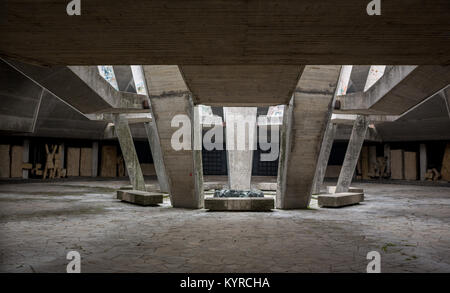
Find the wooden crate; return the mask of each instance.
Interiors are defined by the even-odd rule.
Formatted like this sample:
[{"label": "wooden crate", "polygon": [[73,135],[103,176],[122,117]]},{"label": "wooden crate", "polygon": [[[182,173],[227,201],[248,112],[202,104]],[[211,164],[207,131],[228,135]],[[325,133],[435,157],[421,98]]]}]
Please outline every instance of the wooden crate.
[{"label": "wooden crate", "polygon": [[450,143],[447,143],[443,159],[442,164],[441,172],[442,180],[449,181],[450,181]]},{"label": "wooden crate", "polygon": [[87,176],[91,177],[92,175],[92,148],[81,148],[80,159],[80,176]]},{"label": "wooden crate", "polygon": [[67,150],[67,176],[69,177],[73,177],[80,176],[80,148],[76,148],[70,147]]},{"label": "wooden crate", "polygon": [[22,178],[23,174],[22,170],[23,158],[23,146],[15,145],[11,147],[11,178]]},{"label": "wooden crate", "polygon": [[391,179],[395,179],[400,180],[404,179],[404,161],[403,150],[392,150],[390,151],[391,155]]},{"label": "wooden crate", "polygon": [[10,145],[0,145],[0,178],[9,178],[10,176]]},{"label": "wooden crate", "polygon": [[106,145],[102,147],[101,154],[101,165],[100,176],[103,177],[116,177],[117,175],[117,147],[115,146],[106,146]]},{"label": "wooden crate", "polygon": [[417,180],[417,173],[418,175],[417,168],[417,153],[415,152],[404,152],[404,171],[405,179],[408,180]]}]

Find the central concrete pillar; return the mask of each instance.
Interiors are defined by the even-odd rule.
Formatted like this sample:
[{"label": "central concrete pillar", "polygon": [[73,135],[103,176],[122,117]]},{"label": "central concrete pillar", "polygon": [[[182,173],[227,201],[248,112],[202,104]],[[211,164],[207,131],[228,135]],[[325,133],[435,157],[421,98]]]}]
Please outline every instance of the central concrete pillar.
[{"label": "central concrete pillar", "polygon": [[343,165],[340,174],[336,188],[336,193],[348,192],[352,181],[353,176],[359,157],[361,150],[366,134],[368,127],[368,121],[366,117],[361,115],[358,115],[354,123],[352,132],[345,156]]},{"label": "central concrete pillar", "polygon": [[134,190],[146,191],[144,179],[143,174],[141,169],[136,151],[131,133],[127,119],[123,115],[117,114],[114,116],[114,120],[115,132],[118,138],[120,146],[123,156],[127,170],[129,178]]},{"label": "central concrete pillar", "polygon": [[156,173],[161,192],[169,193],[169,184],[167,178],[164,162],[162,155],[160,141],[158,133],[156,129],[155,123],[144,123],[145,128],[150,147],[153,160],[154,166]]},{"label": "central concrete pillar", "polygon": [[276,207],[282,209],[304,209],[308,207],[311,197],[311,192],[320,149],[325,131],[332,115],[332,103],[338,81],[341,66],[306,66],[297,85],[292,99],[284,114],[283,126],[281,130],[280,153],[277,188]]},{"label": "central concrete pillar", "polygon": [[[173,207],[182,208],[203,208],[203,178],[201,144],[201,125],[195,114],[198,109],[194,107],[191,94],[184,81],[178,66],[143,66],[150,102],[151,112],[160,141],[161,151],[169,185],[169,193],[171,201]],[[177,146],[182,142],[182,147]]]},{"label": "central concrete pillar", "polygon": [[312,194],[320,194],[326,171],[335,136],[337,128],[337,125],[331,122],[330,122],[326,130],[322,144],[317,165],[312,192]]},{"label": "central concrete pillar", "polygon": [[226,124],[226,137],[227,155],[229,188],[236,190],[251,190],[251,182],[253,155],[253,151],[256,146],[256,123],[257,107],[224,107],[224,116]]}]

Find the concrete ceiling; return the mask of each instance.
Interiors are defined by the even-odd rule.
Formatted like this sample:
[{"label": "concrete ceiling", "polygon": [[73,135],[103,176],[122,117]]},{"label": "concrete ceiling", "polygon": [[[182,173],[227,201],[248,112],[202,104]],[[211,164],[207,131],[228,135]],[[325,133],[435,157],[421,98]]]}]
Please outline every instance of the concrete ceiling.
[{"label": "concrete ceiling", "polygon": [[27,0],[17,1],[5,0],[0,2],[0,30],[1,36],[0,55],[30,63],[50,65],[137,64],[221,65],[240,64],[310,64],[450,64],[450,21],[450,9],[448,0],[422,0],[382,1],[382,16],[368,16],[365,9],[370,0],[323,0],[319,1],[293,0],[264,1],[260,0],[194,0],[112,1],[108,0],[82,1],[81,16],[67,16],[66,9],[67,1]]},{"label": "concrete ceiling", "polygon": [[231,66],[197,66],[187,65],[180,67],[181,72],[188,87],[193,95],[195,104],[200,104],[216,106],[266,106],[284,104],[288,104],[305,66],[284,65],[274,66],[243,65]]}]

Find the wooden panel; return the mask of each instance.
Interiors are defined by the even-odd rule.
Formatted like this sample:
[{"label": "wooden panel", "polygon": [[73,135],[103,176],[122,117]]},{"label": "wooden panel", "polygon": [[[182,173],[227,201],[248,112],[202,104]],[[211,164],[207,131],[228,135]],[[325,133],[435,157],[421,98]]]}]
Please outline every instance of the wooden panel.
[{"label": "wooden panel", "polygon": [[104,146],[102,147],[101,156],[101,167],[100,176],[103,177],[116,177],[117,175],[117,147],[115,146]]},{"label": "wooden panel", "polygon": [[81,148],[80,168],[80,176],[92,176],[92,148]]},{"label": "wooden panel", "polygon": [[11,149],[11,178],[22,178],[22,173],[23,153],[23,146],[12,146]]},{"label": "wooden panel", "polygon": [[398,180],[404,179],[404,163],[403,150],[391,150],[391,179],[400,179]]},{"label": "wooden panel", "polygon": [[0,178],[9,178],[10,176],[10,145],[0,145]]},{"label": "wooden panel", "polygon": [[415,152],[405,152],[404,155],[404,169],[405,179],[408,180],[417,180],[417,153]]},{"label": "wooden panel", "polygon": [[67,176],[70,177],[75,176],[79,176],[80,174],[80,148],[75,148],[69,147],[67,150]]},{"label": "wooden panel", "polygon": [[443,159],[442,163],[441,174],[443,180],[450,181],[450,143],[447,143]]}]

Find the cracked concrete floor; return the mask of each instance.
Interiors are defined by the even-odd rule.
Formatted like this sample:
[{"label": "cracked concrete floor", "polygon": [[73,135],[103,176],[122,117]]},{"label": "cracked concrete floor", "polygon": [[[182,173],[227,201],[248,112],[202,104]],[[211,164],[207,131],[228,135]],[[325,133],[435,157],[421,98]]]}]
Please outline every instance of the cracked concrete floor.
[{"label": "cracked concrete floor", "polygon": [[406,185],[358,184],[353,186],[365,188],[366,200],[363,204],[339,209],[319,209],[314,199],[309,210],[287,211],[276,210],[269,213],[215,213],[202,210],[171,209],[168,199],[159,207],[141,207],[116,201],[114,189],[128,183],[124,181],[87,181],[83,182],[70,182],[7,184],[0,185],[0,272],[65,272],[67,263],[66,254],[73,249],[81,253],[81,272],[365,272],[367,264],[366,254],[373,249],[381,253],[381,272],[450,272],[450,187],[426,187]]}]

